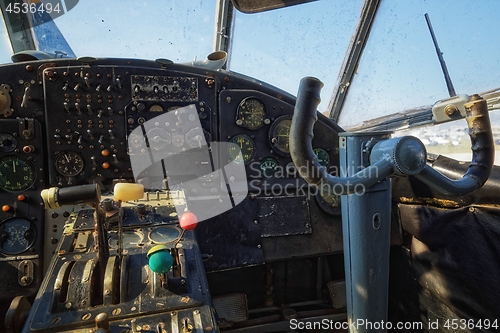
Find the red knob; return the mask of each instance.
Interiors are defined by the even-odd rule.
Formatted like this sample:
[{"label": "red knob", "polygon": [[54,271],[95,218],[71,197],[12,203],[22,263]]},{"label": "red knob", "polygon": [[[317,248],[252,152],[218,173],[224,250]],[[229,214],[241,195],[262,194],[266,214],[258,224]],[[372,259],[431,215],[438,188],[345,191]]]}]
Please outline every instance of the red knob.
[{"label": "red knob", "polygon": [[186,212],[181,215],[181,216],[179,220],[179,223],[182,229],[187,230],[194,230],[196,227],[198,223],[198,219],[194,213],[190,212]]},{"label": "red knob", "polygon": [[32,145],[28,145],[23,147],[23,152],[26,153],[33,153],[35,149]]}]

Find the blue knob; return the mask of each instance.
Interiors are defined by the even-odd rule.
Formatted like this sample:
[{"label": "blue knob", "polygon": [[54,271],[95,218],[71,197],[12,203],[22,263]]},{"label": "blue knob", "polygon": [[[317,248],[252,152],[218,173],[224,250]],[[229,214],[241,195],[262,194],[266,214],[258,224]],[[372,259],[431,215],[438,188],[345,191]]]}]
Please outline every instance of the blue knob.
[{"label": "blue knob", "polygon": [[149,250],[147,254],[147,258],[149,259],[149,265],[152,271],[159,274],[163,274],[169,271],[173,264],[173,258],[168,247],[164,245],[156,245]]}]

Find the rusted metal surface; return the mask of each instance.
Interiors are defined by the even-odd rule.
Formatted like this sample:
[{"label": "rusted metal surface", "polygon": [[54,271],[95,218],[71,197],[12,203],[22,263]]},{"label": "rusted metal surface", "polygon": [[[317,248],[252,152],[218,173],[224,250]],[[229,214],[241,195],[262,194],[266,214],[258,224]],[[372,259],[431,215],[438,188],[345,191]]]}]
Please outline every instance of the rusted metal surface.
[{"label": "rusted metal surface", "polygon": [[494,156],[495,152],[494,147],[493,138],[486,100],[478,95],[472,95],[469,102],[465,104],[467,115],[466,119],[468,124],[472,147],[471,148],[473,153],[472,157],[472,161],[466,174],[469,174],[477,177],[482,187],[491,173],[494,161]]},{"label": "rusted metal surface", "polygon": [[425,198],[405,197],[400,197],[398,198],[399,202],[407,204],[422,204],[447,208],[457,208],[462,206],[463,205],[458,202],[453,200],[434,198],[430,197],[431,198]]}]

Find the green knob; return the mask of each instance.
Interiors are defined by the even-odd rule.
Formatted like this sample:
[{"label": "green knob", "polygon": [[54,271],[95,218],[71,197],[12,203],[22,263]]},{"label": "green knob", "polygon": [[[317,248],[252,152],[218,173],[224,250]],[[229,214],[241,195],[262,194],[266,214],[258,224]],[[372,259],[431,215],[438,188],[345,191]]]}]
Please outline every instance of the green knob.
[{"label": "green knob", "polygon": [[173,264],[173,258],[168,247],[164,245],[156,245],[149,250],[147,254],[147,258],[149,259],[149,265],[152,271],[156,273],[161,274],[165,273],[169,271]]}]

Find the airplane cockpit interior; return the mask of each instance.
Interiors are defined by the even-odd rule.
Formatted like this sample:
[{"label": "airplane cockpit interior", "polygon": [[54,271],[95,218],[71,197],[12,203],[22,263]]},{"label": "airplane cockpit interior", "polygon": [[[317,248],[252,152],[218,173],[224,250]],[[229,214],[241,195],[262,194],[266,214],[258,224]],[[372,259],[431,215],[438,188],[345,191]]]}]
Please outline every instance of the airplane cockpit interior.
[{"label": "airplane cockpit interior", "polygon": [[467,1],[461,0],[238,0],[196,1],[0,0],[0,333],[57,332],[97,333],[306,332],[500,332],[500,157],[500,116],[499,3],[494,0]]}]

